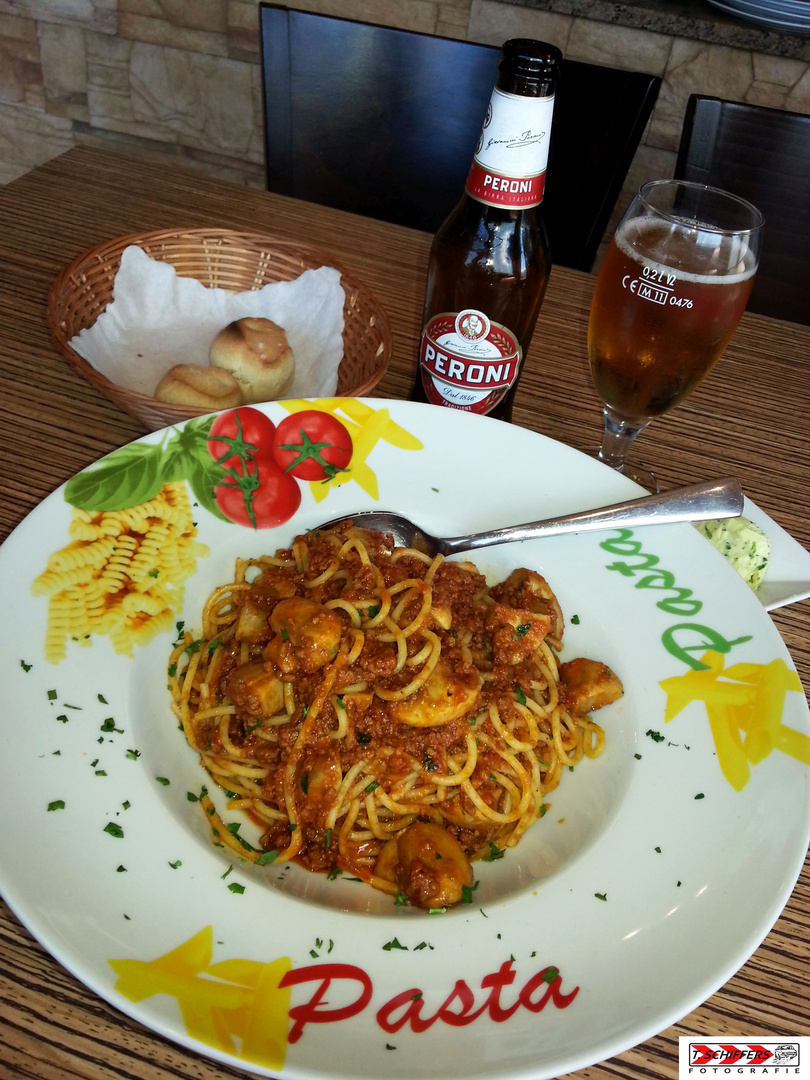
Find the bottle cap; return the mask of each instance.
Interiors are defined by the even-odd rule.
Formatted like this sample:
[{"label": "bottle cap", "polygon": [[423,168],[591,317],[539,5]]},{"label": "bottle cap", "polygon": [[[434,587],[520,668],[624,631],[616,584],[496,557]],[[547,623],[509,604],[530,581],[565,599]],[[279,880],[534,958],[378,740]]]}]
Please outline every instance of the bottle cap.
[{"label": "bottle cap", "polygon": [[557,47],[547,42],[532,39],[516,38],[505,42],[502,47],[501,64],[507,67],[512,74],[527,77],[540,77],[549,75],[562,60],[562,53]]}]

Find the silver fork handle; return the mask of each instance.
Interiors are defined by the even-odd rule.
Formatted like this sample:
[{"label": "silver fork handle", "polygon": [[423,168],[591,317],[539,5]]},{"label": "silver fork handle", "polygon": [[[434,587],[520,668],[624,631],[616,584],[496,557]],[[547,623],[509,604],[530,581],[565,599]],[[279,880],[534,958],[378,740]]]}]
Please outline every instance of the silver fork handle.
[{"label": "silver fork handle", "polygon": [[660,494],[641,497],[609,506],[487,532],[443,539],[438,545],[441,552],[446,555],[504,543],[527,540],[565,533],[634,526],[705,520],[740,516],[743,508],[743,494],[739,481],[731,476],[718,480],[698,483]]}]

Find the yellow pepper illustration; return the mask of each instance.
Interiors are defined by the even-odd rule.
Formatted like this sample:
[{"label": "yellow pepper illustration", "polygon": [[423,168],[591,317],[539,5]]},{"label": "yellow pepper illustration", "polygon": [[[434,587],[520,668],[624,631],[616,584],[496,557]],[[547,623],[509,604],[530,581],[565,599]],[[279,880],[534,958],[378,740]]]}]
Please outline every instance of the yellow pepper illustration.
[{"label": "yellow pepper illustration", "polygon": [[414,451],[423,449],[423,443],[391,418],[389,408],[375,409],[355,398],[324,398],[314,401],[292,400],[279,403],[292,414],[313,409],[337,415],[351,435],[353,450],[349,470],[337,472],[335,476],[325,481],[312,481],[309,486],[317,503],[325,499],[330,490],[353,480],[375,500],[379,498],[379,487],[376,475],[366,462],[378,442],[384,441],[400,449]]},{"label": "yellow pepper illustration", "polygon": [[722,772],[735,791],[743,790],[750,778],[750,768],[765,759],[776,749],[810,766],[810,737],[783,724],[782,719],[787,693],[803,691],[798,675],[779,658],[768,664],[737,664],[725,669],[723,654],[711,650],[702,657],[703,670],[690,670],[683,675],[664,680],[660,684],[667,696],[664,720],[668,723],[693,701],[704,702]]},{"label": "yellow pepper illustration", "polygon": [[110,965],[119,977],[114,988],[131,1002],[139,1002],[156,994],[164,994],[177,999],[188,1035],[220,1051],[273,1070],[281,1070],[285,1061],[289,1022],[290,988],[280,988],[279,983],[292,966],[290,959],[284,958],[265,963],[236,959],[213,963],[213,931],[210,925],[175,949],[151,961],[109,960]]}]

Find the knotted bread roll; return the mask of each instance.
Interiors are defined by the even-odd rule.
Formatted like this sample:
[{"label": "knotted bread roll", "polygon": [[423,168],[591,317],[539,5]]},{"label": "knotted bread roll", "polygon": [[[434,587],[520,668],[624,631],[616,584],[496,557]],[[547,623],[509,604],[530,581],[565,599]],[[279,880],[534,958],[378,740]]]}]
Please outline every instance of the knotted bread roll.
[{"label": "knotted bread roll", "polygon": [[240,385],[231,373],[223,369],[196,365],[182,364],[172,367],[161,380],[156,389],[154,396],[156,400],[166,403],[214,411],[238,406],[245,403]]},{"label": "knotted bread roll", "polygon": [[246,404],[280,399],[292,386],[295,369],[294,357],[284,330],[268,318],[246,317],[231,323],[218,334],[212,343],[209,356],[210,364],[230,372],[240,385]]}]

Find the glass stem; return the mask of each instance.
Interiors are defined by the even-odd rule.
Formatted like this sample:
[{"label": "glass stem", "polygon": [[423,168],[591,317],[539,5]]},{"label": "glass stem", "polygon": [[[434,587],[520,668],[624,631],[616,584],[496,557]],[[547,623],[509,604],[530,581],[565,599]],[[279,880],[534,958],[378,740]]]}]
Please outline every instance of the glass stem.
[{"label": "glass stem", "polygon": [[607,408],[603,408],[604,430],[601,447],[598,456],[599,460],[618,471],[623,471],[627,454],[631,444],[642,430],[650,423],[649,419],[636,423],[620,420]]}]

